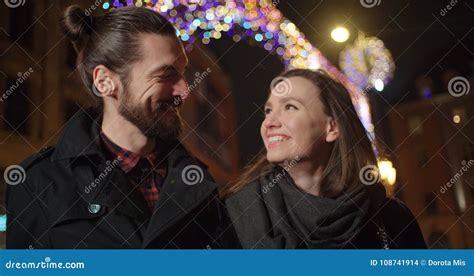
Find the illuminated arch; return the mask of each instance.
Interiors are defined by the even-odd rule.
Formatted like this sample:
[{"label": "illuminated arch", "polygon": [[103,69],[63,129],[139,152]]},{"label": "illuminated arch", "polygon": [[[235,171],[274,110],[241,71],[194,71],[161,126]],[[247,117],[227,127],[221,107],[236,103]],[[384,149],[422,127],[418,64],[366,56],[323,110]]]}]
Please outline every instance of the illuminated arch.
[{"label": "illuminated arch", "polygon": [[[115,0],[110,2],[114,8],[119,8],[125,6],[144,6],[158,12],[168,18],[177,28],[177,33],[182,40],[192,44],[197,39],[201,39],[203,44],[209,44],[212,39],[219,39],[224,33],[236,41],[252,39],[267,51],[277,54],[283,61],[287,69],[294,68],[322,69],[326,71],[333,77],[339,80],[348,89],[355,107],[362,122],[373,139],[373,126],[371,122],[369,105],[366,96],[342,73],[327,60],[316,47],[309,42],[301,31],[276,8],[279,1],[259,0],[252,0],[236,1],[232,0],[220,1],[194,0],[131,0],[123,1]],[[103,8],[109,8],[111,4],[105,3]]]}]

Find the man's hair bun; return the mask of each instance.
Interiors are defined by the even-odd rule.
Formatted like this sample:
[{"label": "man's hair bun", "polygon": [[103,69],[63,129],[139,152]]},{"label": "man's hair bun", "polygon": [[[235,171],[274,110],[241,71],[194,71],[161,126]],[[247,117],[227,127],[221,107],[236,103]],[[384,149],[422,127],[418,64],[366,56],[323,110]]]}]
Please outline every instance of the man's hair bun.
[{"label": "man's hair bun", "polygon": [[90,35],[93,30],[93,23],[92,16],[84,11],[82,8],[77,5],[73,5],[66,8],[61,20],[61,27],[63,32],[65,36],[73,42],[78,42],[84,39],[84,37]]}]

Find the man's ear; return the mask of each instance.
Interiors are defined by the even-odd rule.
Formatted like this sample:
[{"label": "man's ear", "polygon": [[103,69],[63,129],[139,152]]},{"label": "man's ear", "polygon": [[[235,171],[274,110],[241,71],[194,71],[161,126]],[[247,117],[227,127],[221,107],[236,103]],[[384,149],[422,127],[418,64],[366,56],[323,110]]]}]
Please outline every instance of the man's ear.
[{"label": "man's ear", "polygon": [[116,96],[116,89],[117,85],[115,83],[114,73],[112,72],[106,67],[102,65],[97,65],[93,70],[93,85],[92,90],[95,95],[101,97],[111,96],[114,97]]},{"label": "man's ear", "polygon": [[336,122],[336,120],[329,116],[326,129],[326,142],[333,142],[338,138],[339,132],[338,126]]}]

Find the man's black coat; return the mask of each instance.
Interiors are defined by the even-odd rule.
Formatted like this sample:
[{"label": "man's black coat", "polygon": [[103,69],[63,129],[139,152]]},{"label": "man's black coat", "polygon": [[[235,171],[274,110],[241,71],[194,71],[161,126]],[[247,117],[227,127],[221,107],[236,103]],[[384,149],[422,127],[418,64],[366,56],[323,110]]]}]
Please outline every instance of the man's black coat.
[{"label": "man's black coat", "polygon": [[[24,161],[21,165],[26,172],[25,182],[15,185],[7,185],[7,248],[229,248],[236,239],[234,230],[230,225],[225,207],[217,196],[216,185],[203,164],[194,158],[178,142],[168,146],[168,172],[160,191],[160,197],[155,209],[151,212],[137,189],[133,189],[129,184],[125,175],[114,160],[107,160],[100,139],[100,116],[89,110],[82,110],[74,115],[72,119],[68,122],[62,137],[56,146],[47,148]],[[182,176],[184,168],[192,168],[203,175],[202,181],[194,185],[186,184]]]}]

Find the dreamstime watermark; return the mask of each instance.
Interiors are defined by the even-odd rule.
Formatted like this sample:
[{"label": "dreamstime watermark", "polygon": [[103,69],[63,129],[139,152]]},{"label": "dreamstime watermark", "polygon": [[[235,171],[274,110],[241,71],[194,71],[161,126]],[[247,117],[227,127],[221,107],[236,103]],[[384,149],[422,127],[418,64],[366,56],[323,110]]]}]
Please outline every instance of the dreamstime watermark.
[{"label": "dreamstime watermark", "polygon": [[44,261],[34,262],[17,262],[10,260],[5,262],[5,269],[21,269],[19,270],[27,269],[25,270],[34,269],[85,269],[85,262],[52,262],[50,257],[45,257]]},{"label": "dreamstime watermark", "polygon": [[4,179],[6,184],[11,185],[16,185],[22,183],[26,180],[26,174],[25,170],[22,166],[16,165],[10,165],[5,169],[4,174]]},{"label": "dreamstime watermark", "polygon": [[451,78],[448,84],[448,93],[455,97],[460,97],[468,94],[470,90],[470,86],[469,81],[465,78],[461,76],[458,76]]},{"label": "dreamstime watermark", "polygon": [[300,160],[300,159],[297,155],[293,160],[289,161],[285,161],[282,172],[279,172],[275,177],[274,176],[270,182],[262,187],[262,192],[264,193],[268,193],[268,191],[272,188],[284,177],[285,177],[287,172],[297,164]]},{"label": "dreamstime watermark", "polygon": [[359,173],[359,178],[361,182],[365,185],[372,185],[380,181],[380,175],[379,168],[375,165],[367,165],[363,167],[362,167]]},{"label": "dreamstime watermark", "polygon": [[92,13],[94,11],[101,5],[103,1],[101,0],[96,0],[89,8],[85,9],[85,12],[84,13],[86,16],[90,16]]},{"label": "dreamstime watermark", "polygon": [[25,0],[4,0],[5,5],[9,8],[16,8],[24,5],[25,4]]},{"label": "dreamstime watermark", "polygon": [[372,90],[373,92],[374,86],[370,84],[366,87],[366,88],[361,91],[361,93],[363,96],[367,96]]},{"label": "dreamstime watermark", "polygon": [[463,161],[461,161],[462,166],[459,170],[445,185],[441,186],[440,191],[443,194],[450,188],[457,183],[464,173],[474,165],[474,160],[469,160],[467,163],[464,159]]},{"label": "dreamstime watermark", "polygon": [[197,72],[195,73],[195,77],[192,83],[188,85],[186,90],[180,97],[176,97],[174,100],[174,106],[179,106],[183,101],[192,91],[196,89],[199,84],[205,79],[206,79],[211,72],[212,72],[211,68],[208,67],[205,71],[201,72]]},{"label": "dreamstime watermark", "polygon": [[440,14],[441,16],[445,16],[458,2],[457,0],[451,0],[451,1],[448,5],[440,10]]},{"label": "dreamstime watermark", "polygon": [[93,182],[84,188],[84,193],[88,194],[102,182],[113,169],[119,165],[122,160],[122,157],[118,157],[112,161],[108,160],[106,162],[106,166],[104,170],[95,178]]},{"label": "dreamstime watermark", "polygon": [[276,96],[281,97],[285,96],[291,93],[292,89],[292,87],[291,83],[288,78],[280,76],[279,76],[275,78],[274,78],[271,83],[270,85],[271,93]]},{"label": "dreamstime watermark", "polygon": [[372,8],[376,6],[379,6],[381,2],[381,0],[360,0],[360,3],[363,7],[368,8]]},{"label": "dreamstime watermark", "polygon": [[195,185],[202,182],[204,178],[204,173],[201,167],[197,165],[187,165],[183,170],[181,176],[183,182],[187,185]]},{"label": "dreamstime watermark", "polygon": [[18,89],[18,88],[23,82],[27,80],[34,71],[31,67],[28,70],[22,73],[23,72],[18,72],[17,77],[18,75],[18,77],[14,84],[11,85],[0,98],[0,102],[3,102],[8,99],[8,98],[14,91]]}]

